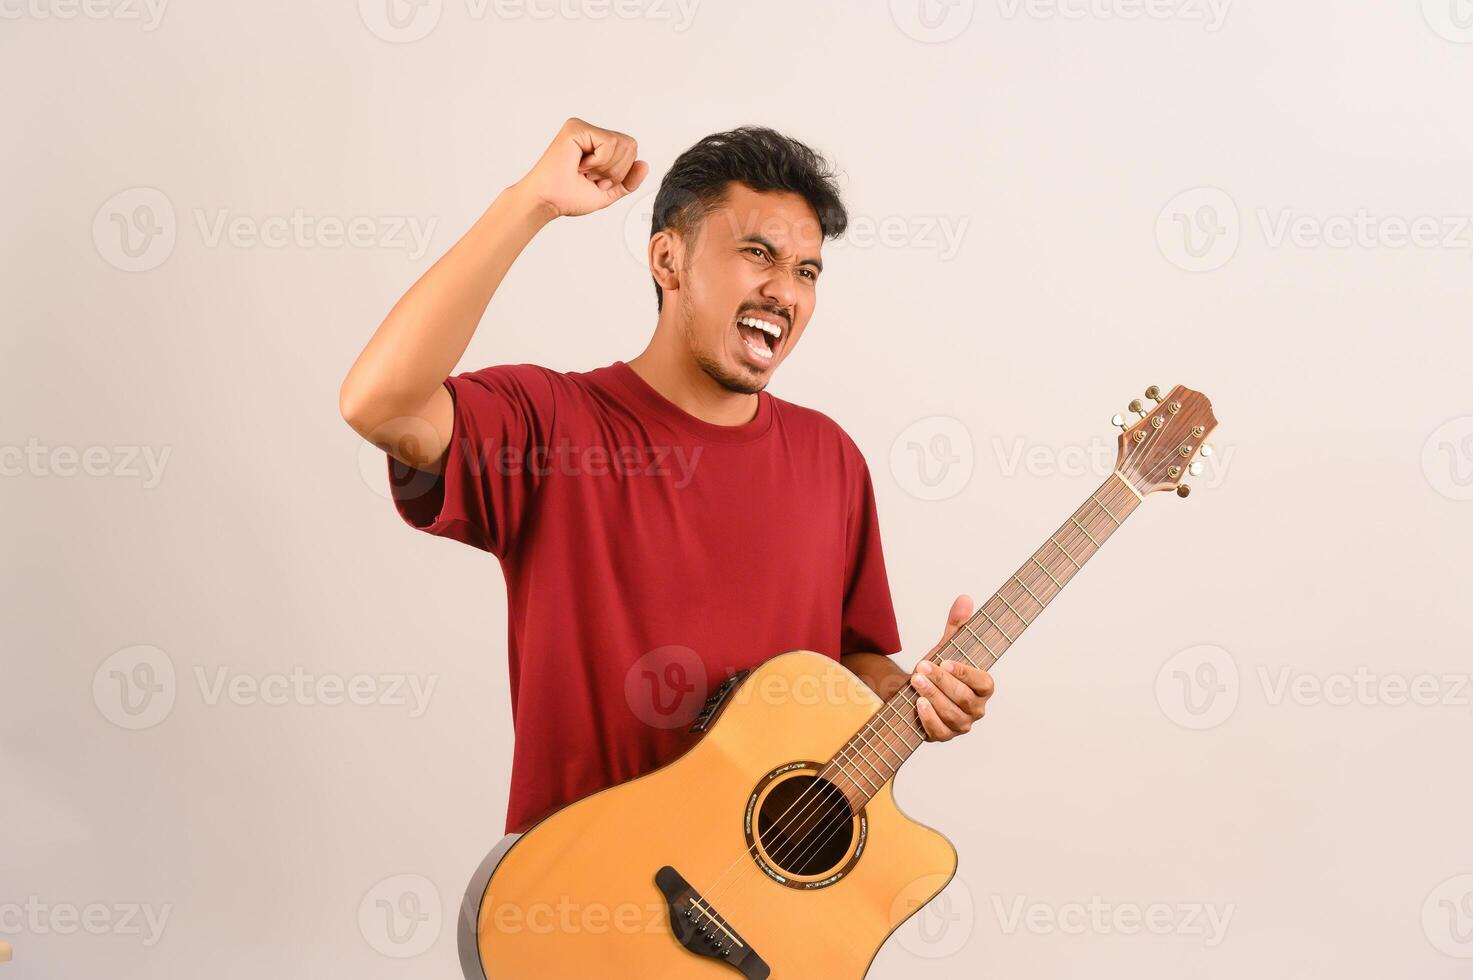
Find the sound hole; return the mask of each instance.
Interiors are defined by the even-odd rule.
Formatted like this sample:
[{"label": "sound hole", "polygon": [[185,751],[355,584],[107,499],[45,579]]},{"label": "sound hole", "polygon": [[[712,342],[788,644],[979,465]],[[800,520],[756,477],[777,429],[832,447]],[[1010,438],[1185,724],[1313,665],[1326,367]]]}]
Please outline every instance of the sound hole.
[{"label": "sound hole", "polygon": [[853,837],[853,813],[843,793],[830,782],[811,775],[799,775],[778,783],[761,803],[757,818],[758,835],[769,862],[786,874],[798,876],[820,876],[840,863],[846,855]]}]

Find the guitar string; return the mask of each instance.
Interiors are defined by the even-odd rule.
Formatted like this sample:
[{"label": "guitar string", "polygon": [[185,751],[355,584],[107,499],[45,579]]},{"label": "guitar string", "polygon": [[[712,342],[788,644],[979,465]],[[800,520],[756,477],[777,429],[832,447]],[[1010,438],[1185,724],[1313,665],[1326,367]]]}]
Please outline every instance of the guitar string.
[{"label": "guitar string", "polygon": [[[801,862],[806,860],[836,834],[847,824],[851,822],[853,818],[852,812],[848,817],[844,816],[842,811],[834,811],[837,815],[837,820],[830,820],[834,825],[830,831],[820,840],[816,840],[810,847],[808,847],[800,860],[791,862],[793,866],[801,866]],[[999,654],[993,654],[980,639],[974,636],[972,640],[968,640],[971,645],[968,649],[974,649],[980,645],[985,650],[987,650],[989,656],[992,657],[992,663],[985,669],[989,669],[997,663],[1001,658],[1001,656],[1007,652],[1007,647]],[[732,882],[720,890],[717,895],[707,900],[708,903],[713,902],[719,897],[725,896],[734,888],[742,882],[748,869],[744,867],[742,873]],[[1093,540],[1088,533],[1081,528],[1073,527],[1073,518],[1072,514],[1070,520],[1066,521],[1064,525],[1059,529],[1066,534],[1076,534],[1083,533],[1085,538],[1089,538],[1094,545]],[[805,841],[813,840],[822,832],[824,828],[829,826],[829,823],[822,823],[817,829],[810,834],[805,835],[799,839],[799,847]],[[1117,471],[1111,476],[1120,476],[1121,482],[1126,484],[1125,495],[1119,498],[1120,501],[1128,500],[1131,495],[1138,495],[1138,491],[1135,491],[1124,479]],[[1153,442],[1157,432],[1164,434],[1165,430],[1163,429],[1150,433],[1150,437],[1146,440],[1144,440],[1135,448],[1134,452],[1142,452],[1146,450],[1148,442]],[[914,706],[917,702],[919,695],[913,688],[906,688],[904,692],[907,698],[912,699],[907,702],[909,706]],[[1173,454],[1163,458],[1162,462],[1156,467],[1163,472],[1172,464],[1175,458],[1175,450]],[[944,650],[948,647],[955,644],[955,637],[962,632],[961,627],[946,640],[941,644],[939,649]],[[1055,598],[1062,590],[1062,585],[1068,584],[1068,581],[1072,581],[1073,573],[1068,573],[1069,579],[1063,583],[1055,583],[1059,585],[1054,594]],[[845,772],[845,777],[859,789],[863,791],[864,787]],[[1055,541],[1055,543],[1061,550],[1065,550],[1065,554],[1069,556],[1069,561],[1074,565],[1074,561],[1071,553],[1064,549],[1061,543]],[[1088,561],[1103,545],[1095,545],[1095,550],[1085,556],[1084,561]],[[984,611],[986,605],[1001,594],[1001,589],[982,604]],[[1105,508],[1103,503],[1100,503],[1097,499],[1096,503],[1100,504],[1101,508],[1106,510],[1107,514],[1111,515],[1112,522],[1114,522],[1113,511],[1108,508]],[[896,770],[892,771],[892,775],[881,782],[880,788],[883,788],[884,782],[888,782],[898,770],[898,766]],[[1154,468],[1150,473],[1146,474],[1148,479],[1154,478],[1157,474]],[[1079,562],[1073,572],[1081,571],[1083,562]],[[995,625],[994,628],[1006,638],[1008,635]],[[1107,494],[1119,492],[1117,490],[1106,490]],[[1114,528],[1109,528],[1111,534],[1116,527],[1120,525],[1117,523]],[[753,848],[749,847],[747,853],[750,854]],[[924,741],[931,740],[923,735]],[[788,861],[791,859],[784,857],[783,861]],[[841,749],[839,755],[843,754],[844,749]],[[1112,502],[1118,502],[1112,496]],[[1008,648],[1010,648],[1012,642],[1010,639]],[[774,853],[774,861],[778,860]],[[738,857],[737,861],[741,862],[741,857]],[[877,715],[884,711],[882,707],[881,712],[877,712]],[[963,656],[966,656],[966,652],[963,650]],[[864,728],[869,728],[868,722]],[[722,877],[725,877],[726,872],[723,872]],[[1027,622],[1024,620],[1026,629]],[[1007,583],[1002,587],[1006,588]],[[970,661],[970,656],[966,658]],[[873,794],[869,797],[873,799]],[[972,619],[977,618],[974,615]],[[949,649],[946,654],[949,655]],[[876,794],[879,790],[875,790]],[[1106,483],[1109,483],[1108,478]],[[1081,504],[1081,509],[1084,507]],[[1107,534],[1106,539],[1109,539]],[[1053,601],[1052,598],[1048,601]],[[862,770],[860,775],[863,775]],[[811,806],[807,809],[812,809]],[[1023,618],[1017,617],[1021,620]],[[1182,421],[1186,421],[1184,418]],[[836,755],[836,759],[839,757]],[[781,820],[780,816],[778,819]],[[1056,537],[1058,532],[1056,532]],[[928,660],[930,655],[928,655]]]},{"label": "guitar string", "polygon": [[[830,814],[819,818],[820,824],[810,833],[804,835],[791,842],[790,851],[794,848],[803,846],[805,842],[813,842],[805,850],[801,858],[796,861],[792,861],[791,854],[779,858],[775,850],[772,855],[774,863],[783,862],[791,862],[791,866],[801,866],[801,862],[806,860],[853,819],[852,811],[848,817],[844,816],[842,810],[836,810]],[[996,664],[1011,645],[1013,641],[1009,639],[1007,647],[999,654],[994,654],[974,633],[972,639],[968,640],[969,646],[963,650],[960,645],[956,643],[956,637],[961,634],[964,627],[960,627],[948,637],[944,639],[937,649],[927,656],[927,660],[940,653],[942,659],[956,659],[951,657],[949,647],[956,646],[964,658],[976,665],[967,654],[970,650],[974,650],[979,646],[986,650],[988,655],[993,660],[985,669],[989,669]],[[804,816],[817,805],[821,805],[822,801],[823,791],[816,788],[820,782],[819,778],[815,777],[815,786],[808,788],[773,823],[778,825],[796,805],[802,802],[805,796],[813,797],[799,814],[800,818]],[[858,738],[865,735],[868,729],[888,710],[896,710],[897,717],[901,717],[907,721],[907,727],[912,727],[907,719],[900,715],[891,702],[887,702],[881,708],[841,750],[825,767],[839,761],[844,752],[849,750],[851,744]],[[1100,548],[1103,544],[1096,544],[1087,531],[1080,527],[1075,526],[1073,515],[1050,538],[1057,538],[1060,533],[1064,533],[1067,541],[1070,535],[1082,534],[1085,539],[1089,540],[1095,550],[1084,556],[1084,561],[1088,561]],[[1104,489],[1105,495],[1109,495],[1112,503],[1128,501],[1130,496],[1139,494],[1124,479],[1117,470],[1110,475],[1120,477],[1121,482],[1125,484],[1125,488],[1116,488]],[[1073,580],[1073,575],[1082,569],[1083,562],[1076,563],[1072,556],[1072,552],[1065,549],[1062,543],[1056,540],[1055,544],[1065,555],[1070,564],[1075,566],[1073,572],[1066,572],[1069,580],[1062,583],[1055,581],[1056,589],[1053,596],[1049,598],[1050,603],[1062,590],[1062,586]],[[716,899],[729,893],[731,889],[740,884],[745,877],[747,868],[743,867],[743,871],[729,884],[723,887],[711,897],[706,900],[707,904],[713,903]],[[1155,430],[1148,434],[1148,438],[1135,447],[1132,452],[1145,452],[1158,434],[1164,435],[1166,431],[1165,427],[1159,430]],[[986,614],[986,607],[988,603],[998,598],[1009,583],[1004,583],[1003,587],[983,602],[979,608],[979,613],[974,615],[968,621],[967,626],[977,619],[978,615]],[[900,693],[904,695],[906,707],[915,707],[920,695],[912,688],[908,687]],[[751,845],[746,850],[745,854],[738,857],[731,866],[718,877],[717,883],[727,876],[731,869],[741,862],[744,856],[752,856],[756,845]],[[1113,510],[1106,508],[1100,500],[1094,501],[1109,515],[1114,527],[1107,525],[1105,529],[1112,533],[1119,525],[1116,521]],[[1164,457],[1157,468],[1164,472],[1171,465],[1175,458],[1175,454]],[[839,770],[860,792],[865,792],[864,786],[847,773],[842,771],[842,766]],[[890,776],[881,780],[879,788],[883,788],[884,783],[889,781],[898,771],[898,765],[906,761],[902,759],[892,771]],[[1006,639],[1008,635],[994,623],[992,627]],[[923,740],[921,744],[931,740],[922,727],[921,736]],[[816,839],[831,823],[835,825],[820,839]],[[1024,628],[1029,625],[1029,621],[1023,620],[1021,616],[1016,616],[1024,624]],[[855,767],[863,778],[868,779],[859,767]],[[1156,473],[1154,469],[1151,473],[1146,474],[1148,478],[1155,477]],[[919,745],[910,749],[911,753],[918,749]],[[789,827],[796,823],[796,819],[789,822]],[[1120,493],[1124,489],[1124,494],[1118,497],[1113,495]],[[1040,614],[1045,607],[1040,602]],[[875,772],[880,773],[879,769],[871,765]],[[862,756],[862,752],[856,751],[856,755]],[[1106,486],[1110,486],[1110,482],[1107,478]],[[987,613],[987,618],[991,621],[991,616]],[[1041,589],[1043,583],[1039,582],[1039,586]],[[1007,605],[1005,597],[1003,604]],[[829,822],[822,822],[827,818]],[[1186,422],[1185,418],[1179,421]],[[880,791],[876,788],[875,793]],[[873,798],[874,793],[869,796]],[[847,800],[847,793],[844,798]],[[1083,509],[1083,505],[1078,509]]]},{"label": "guitar string", "polygon": [[[812,831],[804,834],[795,841],[796,847],[803,848],[804,852],[801,856],[794,860],[791,856],[780,858],[774,852],[773,861],[783,867],[801,868],[802,864],[821,851],[822,847],[835,837],[843,828],[851,823],[853,819],[853,812],[845,808],[836,808],[836,809],[819,817],[819,825]],[[993,653],[979,637],[974,637],[968,642],[968,646],[964,649],[959,645],[955,644],[955,639],[962,630],[958,629],[948,638],[949,642],[942,644],[941,648],[945,651],[943,659],[956,659],[949,648],[951,645],[956,645],[958,651],[970,662],[971,658],[968,654],[979,647],[987,652],[992,661],[983,669],[991,669],[1000,659],[1002,654],[1007,652],[1006,648],[1000,653]],[[748,869],[744,868],[742,873],[732,882],[723,888],[707,901],[713,903],[719,900],[726,902],[729,897],[744,881]],[[1065,532],[1065,538],[1072,544],[1082,544],[1067,524],[1060,530]],[[907,699],[906,704],[911,707],[915,706],[918,695],[908,687],[905,692]],[[864,787],[851,775],[843,770],[838,770],[859,790],[864,791]],[[898,764],[892,771],[890,776],[882,780],[879,788],[869,795],[872,799],[883,787],[884,783],[889,781],[898,770]],[[1128,495],[1112,495],[1109,498],[1112,504],[1116,504],[1128,500]],[[1085,561],[1102,547],[1102,543],[1095,545],[1095,551],[1085,556]],[[1097,500],[1102,509],[1106,509],[1114,522],[1113,510],[1105,507]],[[1007,634],[997,627],[997,631],[1006,638]],[[1018,619],[1024,623],[1026,629],[1027,622],[1020,615]],[[929,737],[922,731],[922,738],[928,741]],[[1080,529],[1086,538],[1090,538],[1089,534]],[[997,597],[996,593],[988,602]],[[872,765],[876,772],[880,771]],[[863,754],[856,751],[856,755]],[[1075,571],[1081,570],[1077,567]],[[1072,551],[1067,553],[1072,555]]]},{"label": "guitar string", "polygon": [[[847,806],[824,807],[824,799],[816,794],[811,796],[797,819],[787,821],[788,826],[799,825],[816,809],[820,810],[813,828],[791,836],[771,853],[771,862],[779,867],[798,869],[852,821],[854,810]],[[893,710],[913,732],[920,723],[914,714],[901,714],[902,709],[914,712],[918,704],[919,693],[908,686],[876,714]],[[954,646],[975,664],[970,655],[980,644],[973,640],[966,649],[957,641],[963,630],[959,629],[948,636],[936,652],[942,660],[955,659],[950,649]],[[847,779],[862,795],[875,796],[891,776],[882,780],[871,793],[845,766],[837,765],[832,776],[837,787],[837,776]],[[741,874],[714,894],[712,901],[723,899],[742,883],[749,869],[744,866]],[[912,753],[930,737],[922,725],[916,733],[922,742],[910,747]],[[852,739],[835,757],[834,762],[840,762],[856,740]],[[859,763],[852,760],[848,763],[866,779]],[[783,817],[773,822],[781,829]],[[870,731],[871,725],[867,724],[860,734]],[[855,751],[854,755],[862,757],[863,751]],[[936,662],[930,654],[926,659]],[[1062,527],[1054,536],[1064,532]],[[988,668],[997,662],[994,658]]]},{"label": "guitar string", "polygon": [[[818,849],[842,829],[844,825],[850,822],[853,818],[852,814],[846,818],[841,810],[835,810],[834,815],[836,820],[836,824],[833,828],[823,839],[818,841],[807,849],[800,860],[792,862],[792,865],[801,867],[802,861],[808,860],[812,853],[816,853]],[[980,645],[988,654],[993,659],[986,669],[991,669],[1011,647],[1012,641],[997,623],[993,622],[993,627],[1002,635],[1004,639],[1008,639],[1008,646],[999,653],[994,654],[976,633],[972,633],[972,637],[968,642],[972,645],[967,649],[974,649]],[[1102,543],[1096,543],[1092,537],[1081,525],[1071,527],[1074,523],[1074,518],[1072,514],[1070,518],[1059,529],[1067,535],[1077,533],[1083,533],[1085,538],[1089,539],[1095,549],[1085,556],[1084,561],[1088,561],[1102,547]],[[955,637],[961,633],[960,628],[944,641],[937,649],[946,651],[945,656],[950,658],[950,651],[945,648],[955,645],[965,658],[970,662],[971,658],[967,655],[967,650],[963,650],[960,646],[955,643]],[[1158,433],[1165,434],[1165,428],[1159,430],[1153,431],[1147,439],[1141,441],[1132,452],[1145,452],[1149,444],[1154,442],[1154,438]],[[1114,511],[1109,508],[1105,507],[1103,503],[1096,499],[1096,503],[1106,512],[1114,526],[1113,528],[1106,524],[1106,528],[1112,535],[1114,530],[1120,526],[1120,521],[1114,517]],[[1121,500],[1128,500],[1130,495],[1140,496],[1138,491],[1131,485],[1126,482],[1123,475],[1117,471],[1111,474],[1114,476],[1119,476],[1122,483],[1126,484],[1126,495],[1119,498]],[[1056,540],[1053,542],[1060,550],[1064,552],[1070,563],[1075,566],[1075,572],[1081,571],[1083,562],[1075,562],[1072,556],[1072,553],[1065,549],[1061,543]],[[909,700],[907,702],[908,706],[914,707],[918,702],[919,695],[912,688],[908,687],[903,692]],[[1158,468],[1163,472],[1171,466],[1175,458],[1176,450],[1173,450],[1172,455],[1167,456],[1158,464]],[[829,824],[821,824],[812,834],[808,834],[801,838],[799,842],[814,839]],[[1068,579],[1063,583],[1055,583],[1057,587],[1053,597],[1056,597],[1062,590],[1062,586],[1073,580],[1073,573],[1067,573]],[[745,873],[745,869],[743,875],[739,875],[736,881],[722,889],[721,894],[726,894],[733,887],[741,881]],[[844,773],[845,778],[855,785],[857,789],[864,791],[864,787],[859,784],[854,778],[847,773]],[[890,780],[898,770],[898,764],[892,771],[891,776],[884,779],[880,782],[880,787],[875,790],[877,794],[884,784]],[[983,603],[981,608],[985,612],[986,605],[994,599],[1002,595],[1002,588],[1000,590]],[[835,757],[836,761],[850,746],[846,744]],[[1158,475],[1154,469],[1146,475],[1148,479],[1152,479]],[[1030,625],[1027,620],[1022,620],[1021,616],[1016,617],[1024,623],[1024,628]],[[930,741],[922,730],[923,741]],[[1119,491],[1114,489],[1104,491],[1108,494]],[[869,726],[868,724],[861,731],[862,735]],[[880,770],[872,765],[870,766],[878,773]],[[969,623],[976,618],[975,614],[968,622]],[[1186,443],[1178,443],[1178,449],[1184,444]],[[1104,540],[1108,540],[1109,534],[1106,534]],[[1003,589],[1006,589],[1008,583],[1004,583]],[[877,716],[882,713],[884,709],[882,707],[881,712],[877,712]],[[856,751],[856,754],[862,757],[862,753]],[[1059,532],[1050,537],[1056,538]],[[1004,605],[1008,604],[1004,596]],[[859,770],[862,777],[864,775],[862,770]],[[778,860],[774,853],[774,861]],[[901,760],[901,765],[906,760]],[[1181,421],[1186,422],[1185,417]],[[1105,484],[1109,484],[1108,478]],[[987,616],[991,621],[991,615]],[[782,860],[790,860],[788,857]],[[916,750],[913,747],[912,753]],[[1078,509],[1083,509],[1083,505]],[[851,744],[855,739],[851,739]],[[874,794],[870,794],[871,799]],[[973,631],[968,630],[969,634]],[[856,766],[857,771],[860,768]],[[1113,496],[1111,501],[1114,502]],[[926,658],[929,659],[930,655]]]},{"label": "guitar string", "polygon": [[[929,739],[922,726],[921,731],[916,731],[916,722],[902,713],[901,708],[911,709],[915,708],[919,694],[912,688],[907,687],[883,705],[866,723],[855,737],[863,736],[872,728],[879,732],[878,723],[883,720],[888,725],[888,720],[885,716],[887,712],[894,712],[895,718],[904,723],[905,727],[915,732],[922,741],[913,746],[906,739],[905,743],[912,753]],[[781,830],[783,822],[795,807],[799,808],[798,817],[788,821],[787,826],[792,827],[811,812],[814,806],[822,804],[823,791],[821,787],[828,781],[815,778],[814,785],[808,788],[774,821],[775,829]],[[742,856],[752,856],[755,849],[755,845],[748,847],[745,855],[739,855],[733,863],[713,884],[713,892],[707,892],[714,895],[709,901],[714,901],[716,896],[724,894],[736,883],[735,881],[715,892],[715,885],[719,884],[742,860]],[[963,632],[961,627],[946,637],[925,659],[930,660],[939,653],[944,660],[951,646],[959,646],[956,642],[957,637]],[[829,824],[821,823],[812,832],[793,839],[788,849],[789,853],[794,848],[800,848],[806,843],[814,841]],[[1079,534],[1070,521],[1066,521],[1051,537],[1057,538],[1062,534],[1071,544],[1075,542],[1068,536]],[[985,612],[986,606],[996,597],[995,593],[983,603],[980,611],[972,616],[968,621],[968,625],[981,619]],[[859,790],[864,790],[863,785],[839,765],[838,771]],[[781,848],[772,853],[773,862],[780,863],[788,858],[790,854],[781,854]],[[849,746],[846,742],[846,746],[837,753],[826,768],[842,761],[842,757]],[[1111,485],[1105,492],[1112,495],[1120,492],[1120,488],[1116,488]],[[1041,578],[1036,584],[1040,589],[1044,588]],[[1062,583],[1057,583],[1058,587],[1055,593],[1062,590]],[[1129,491],[1126,491],[1127,496],[1120,498],[1122,500],[1128,499]],[[1111,503],[1120,502],[1111,496]],[[889,777],[879,783],[882,787]],[[997,663],[997,658],[993,657],[993,664]],[[1032,576],[1037,579],[1037,573],[1033,572]],[[1058,572],[1065,574],[1062,568]],[[1058,558],[1049,559],[1056,562]],[[855,740],[851,737],[850,744]],[[976,646],[975,642],[971,650]]]},{"label": "guitar string", "polygon": [[[846,807],[822,813],[816,818],[818,823],[812,830],[788,841],[787,853],[782,853],[781,847],[771,853],[772,862],[781,867],[801,867],[802,863],[815,854],[845,826],[853,820],[853,812]],[[914,729],[914,724],[905,716],[900,714],[896,702],[907,708],[915,708],[921,695],[912,688],[908,687],[879,709],[862,728],[860,732],[845,745],[829,764],[842,761],[840,757],[850,750],[852,743],[864,734],[885,711],[892,710],[896,712],[896,716],[906,722],[908,728]],[[976,666],[981,666],[967,654],[980,647],[987,651],[987,655],[992,658],[992,663],[981,669],[989,669],[1000,660],[1000,654],[995,656],[976,638],[966,640],[970,645],[963,649],[956,638],[963,632],[964,627],[959,627],[938,645],[938,649],[924,659],[929,661],[934,656],[939,656],[941,660],[932,662],[938,663],[947,659],[958,659],[951,654],[950,648],[954,646],[966,660]],[[773,824],[780,824],[789,812],[806,796],[811,797],[796,819],[788,821],[788,827],[798,823],[817,807],[822,807],[824,792],[817,787],[821,780],[815,778],[815,787],[811,787],[786,811],[775,820]],[[726,895],[743,881],[748,869],[744,867],[740,875],[705,901],[709,904]],[[1051,537],[1058,539],[1062,534],[1070,544],[1084,542],[1071,540],[1068,535],[1082,535],[1081,531],[1074,527],[1071,520],[1064,523]],[[861,792],[867,792],[864,785],[847,772],[841,766],[838,771]],[[1000,595],[1000,590],[982,603],[977,614],[968,620],[969,624],[985,613],[985,607]],[[912,753],[930,739],[923,729],[918,733],[923,741],[911,749]],[[898,765],[889,775],[880,781],[879,788],[883,788],[884,783],[888,782],[898,770]],[[868,780],[860,766],[851,762],[862,778]],[[999,627],[992,627],[1006,639],[1007,635]],[[801,856],[795,857],[792,852],[799,849],[803,850]],[[1130,495],[1129,491],[1125,491],[1125,496],[1119,500],[1128,500]],[[880,770],[871,764],[870,768],[878,774]],[[855,750],[854,754],[862,758],[862,751]],[[871,798],[880,791],[878,787],[874,792],[869,794]],[[748,846],[747,853],[751,854],[755,847]],[[1055,596],[1061,591],[1065,581],[1055,592]],[[1016,617],[1024,624],[1026,629],[1027,622],[1020,617]],[[1063,543],[1056,541],[1056,545],[1063,549]],[[1112,497],[1111,503],[1120,502]],[[742,860],[740,855],[734,865]],[[1084,557],[1086,562],[1092,553]],[[1071,580],[1073,573],[1068,573]],[[1041,580],[1037,586],[1042,587]],[[724,871],[722,878],[727,875]],[[1066,550],[1066,554],[1073,554]]]}]

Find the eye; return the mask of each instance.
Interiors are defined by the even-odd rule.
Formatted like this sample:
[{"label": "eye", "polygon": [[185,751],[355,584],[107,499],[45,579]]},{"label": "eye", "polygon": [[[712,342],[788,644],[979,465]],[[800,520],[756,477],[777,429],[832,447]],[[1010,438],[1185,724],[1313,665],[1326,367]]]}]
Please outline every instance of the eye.
[{"label": "eye", "polygon": [[816,281],[817,275],[816,271],[811,268],[805,267],[801,272],[811,281]]},{"label": "eye", "polygon": [[766,250],[758,246],[751,246],[744,249],[744,251],[755,254],[759,257],[764,258],[766,257]]}]

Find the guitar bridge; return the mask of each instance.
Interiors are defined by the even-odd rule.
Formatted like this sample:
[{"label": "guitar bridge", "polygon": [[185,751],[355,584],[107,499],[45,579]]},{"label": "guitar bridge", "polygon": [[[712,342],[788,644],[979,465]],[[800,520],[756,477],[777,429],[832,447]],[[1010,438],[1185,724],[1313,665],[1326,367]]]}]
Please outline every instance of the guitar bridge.
[{"label": "guitar bridge", "polygon": [[665,865],[656,872],[655,882],[664,895],[668,905],[671,927],[677,941],[690,952],[720,960],[734,967],[748,980],[765,980],[770,974],[770,968],[726,921],[696,891],[674,868]]}]

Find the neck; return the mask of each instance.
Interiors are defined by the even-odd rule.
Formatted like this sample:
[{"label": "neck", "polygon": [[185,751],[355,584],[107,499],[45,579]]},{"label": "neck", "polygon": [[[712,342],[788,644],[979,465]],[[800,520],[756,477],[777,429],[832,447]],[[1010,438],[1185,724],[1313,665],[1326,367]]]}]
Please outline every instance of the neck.
[{"label": "neck", "polygon": [[[1111,475],[977,611],[973,617],[925,658],[936,665],[950,659],[989,670],[1142,500],[1140,494],[1117,473]],[[852,737],[827,764],[821,774],[844,792],[856,810],[877,792],[926,739],[916,709],[918,694],[909,686],[888,700],[863,728]]]},{"label": "neck", "polygon": [[731,391],[714,380],[693,357],[688,342],[679,333],[679,326],[662,322],[644,351],[626,363],[633,371],[663,397],[694,417],[714,425],[740,425],[752,421],[758,411],[758,395]]}]

